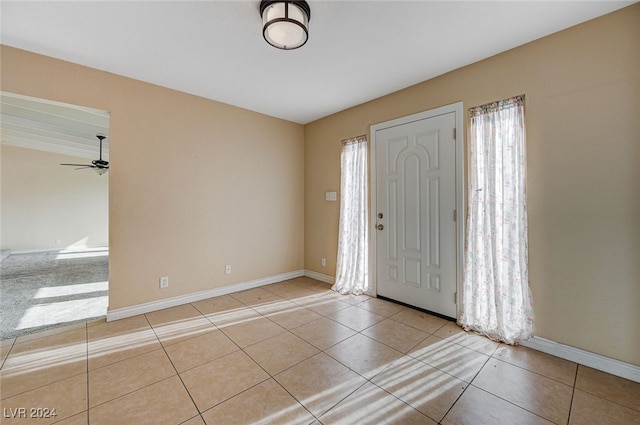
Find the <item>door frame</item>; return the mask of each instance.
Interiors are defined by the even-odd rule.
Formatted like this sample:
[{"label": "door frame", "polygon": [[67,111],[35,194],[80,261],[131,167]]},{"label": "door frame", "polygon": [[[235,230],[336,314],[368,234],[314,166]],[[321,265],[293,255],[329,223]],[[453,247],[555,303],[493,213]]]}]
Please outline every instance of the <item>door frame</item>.
[{"label": "door frame", "polygon": [[462,101],[433,109],[376,124],[370,125],[370,136],[371,142],[369,168],[370,176],[370,214],[369,245],[369,287],[368,294],[377,297],[377,270],[376,257],[377,252],[375,232],[377,198],[376,163],[376,132],[381,130],[454,112],[456,133],[455,142],[456,149],[455,158],[456,224],[456,318],[459,312],[459,294],[462,283],[465,239],[465,170],[464,129],[463,125],[464,119],[464,111]]}]

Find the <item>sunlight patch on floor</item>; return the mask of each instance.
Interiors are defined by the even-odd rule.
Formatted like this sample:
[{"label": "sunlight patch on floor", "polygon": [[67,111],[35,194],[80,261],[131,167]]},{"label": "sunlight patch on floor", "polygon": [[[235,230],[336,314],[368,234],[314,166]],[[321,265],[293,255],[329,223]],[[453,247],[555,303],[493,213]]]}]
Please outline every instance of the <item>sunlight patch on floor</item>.
[{"label": "sunlight patch on floor", "polygon": [[37,326],[43,326],[88,319],[86,311],[95,311],[106,310],[108,303],[108,296],[104,295],[96,297],[77,300],[62,301],[50,303],[43,303],[28,307],[20,319],[15,329],[28,329]]},{"label": "sunlight patch on floor", "polygon": [[58,260],[73,259],[86,258],[108,256],[110,251],[102,249],[104,250],[84,251],[61,251],[56,255],[55,259]]},{"label": "sunlight patch on floor", "polygon": [[83,294],[88,294],[97,292],[108,291],[108,284],[107,280],[102,282],[82,283],[81,284],[65,285],[39,288],[33,298],[38,299]]}]

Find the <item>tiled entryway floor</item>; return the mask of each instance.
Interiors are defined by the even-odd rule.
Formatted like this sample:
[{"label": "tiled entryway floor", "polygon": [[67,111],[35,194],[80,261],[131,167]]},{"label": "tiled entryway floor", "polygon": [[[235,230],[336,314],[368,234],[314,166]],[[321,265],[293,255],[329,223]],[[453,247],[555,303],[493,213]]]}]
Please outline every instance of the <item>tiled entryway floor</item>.
[{"label": "tiled entryway floor", "polygon": [[[2,341],[1,400],[3,424],[183,424],[447,424],[640,424],[640,384],[525,348],[507,346],[461,330],[454,323],[386,301],[362,296],[343,296],[330,291],[328,285],[308,278],[300,278],[108,323],[103,320]],[[55,408],[56,417],[30,420],[29,415],[45,416]]]}]

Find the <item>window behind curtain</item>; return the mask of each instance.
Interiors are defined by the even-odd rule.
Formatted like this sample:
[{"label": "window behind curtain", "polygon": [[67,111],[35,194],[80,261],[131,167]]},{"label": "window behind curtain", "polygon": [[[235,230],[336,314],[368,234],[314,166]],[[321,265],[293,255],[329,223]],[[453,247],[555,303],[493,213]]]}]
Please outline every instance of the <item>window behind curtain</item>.
[{"label": "window behind curtain", "polygon": [[341,186],[339,230],[336,281],[332,289],[343,294],[362,294],[368,287],[368,219],[367,196],[367,168],[368,146],[366,135],[343,141],[341,156]]},{"label": "window behind curtain", "polygon": [[493,339],[515,344],[533,335],[532,307],[528,282],[527,253],[526,170],[526,145],[524,111],[524,95],[469,109],[471,118],[469,171],[470,175],[469,200],[462,295],[462,306],[458,322],[463,327],[486,335]]}]

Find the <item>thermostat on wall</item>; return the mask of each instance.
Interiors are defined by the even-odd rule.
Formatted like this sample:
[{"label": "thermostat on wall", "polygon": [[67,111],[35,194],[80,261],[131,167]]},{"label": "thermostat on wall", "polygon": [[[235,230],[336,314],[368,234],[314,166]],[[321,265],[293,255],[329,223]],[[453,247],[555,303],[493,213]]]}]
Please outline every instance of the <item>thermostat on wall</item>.
[{"label": "thermostat on wall", "polygon": [[325,195],[325,199],[328,201],[336,201],[337,199],[337,192],[333,191],[335,192],[326,192]]}]

